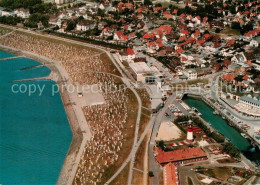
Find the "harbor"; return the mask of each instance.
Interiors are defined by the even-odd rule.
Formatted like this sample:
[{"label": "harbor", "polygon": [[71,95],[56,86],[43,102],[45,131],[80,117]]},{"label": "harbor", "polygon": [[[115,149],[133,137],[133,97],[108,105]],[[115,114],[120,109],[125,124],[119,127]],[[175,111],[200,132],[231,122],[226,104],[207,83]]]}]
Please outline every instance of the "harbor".
[{"label": "harbor", "polygon": [[[228,119],[223,113],[219,111],[219,115],[218,116],[218,111],[214,110],[213,106],[209,106],[209,104],[204,100],[207,98],[198,98],[184,96],[183,101],[190,107],[195,107],[202,114],[201,117],[207,122],[217,131],[221,134],[229,141],[241,151],[243,155],[244,155],[250,160],[259,166],[260,156],[258,152],[259,150],[257,146],[254,146],[254,142],[250,142],[252,138],[248,138],[246,134],[241,134],[238,129],[233,127],[234,126],[233,124],[229,124],[231,120]],[[222,118],[224,117],[225,119]]]}]

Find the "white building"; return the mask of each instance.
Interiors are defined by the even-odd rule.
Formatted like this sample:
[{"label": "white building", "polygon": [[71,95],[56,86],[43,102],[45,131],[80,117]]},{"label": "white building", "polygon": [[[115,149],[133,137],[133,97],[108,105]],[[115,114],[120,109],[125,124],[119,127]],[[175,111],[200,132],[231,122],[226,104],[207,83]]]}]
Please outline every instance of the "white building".
[{"label": "white building", "polygon": [[260,41],[260,37],[255,38],[257,39],[252,39],[250,42],[250,46],[253,47],[259,47]]},{"label": "white building", "polygon": [[144,62],[138,62],[136,63],[130,63],[129,65],[131,69],[131,71],[133,75],[137,82],[141,82],[145,84],[146,83],[155,83],[157,78],[161,79],[162,78],[162,74],[157,70],[153,68],[151,68]]},{"label": "white building", "polygon": [[22,9],[18,9],[13,12],[17,15],[17,17],[25,18],[23,19],[28,18],[29,18],[30,14],[29,10],[27,9],[26,9],[20,8]]},{"label": "white building", "polygon": [[126,61],[131,62],[134,58],[135,60],[135,53],[131,48],[127,48],[125,51],[120,53],[119,58],[121,61]]},{"label": "white building", "polygon": [[55,3],[59,5],[72,2],[76,0],[55,0]]},{"label": "white building", "polygon": [[90,30],[95,28],[95,26],[94,22],[90,21],[85,21],[87,20],[79,22],[76,26],[76,30],[79,31],[85,31]]},{"label": "white building", "polygon": [[185,69],[183,72],[184,75],[190,80],[197,79],[197,71],[194,69]]},{"label": "white building", "polygon": [[260,111],[260,100],[258,98],[249,96],[243,96],[239,99],[239,103],[246,107],[250,109],[252,109]]}]

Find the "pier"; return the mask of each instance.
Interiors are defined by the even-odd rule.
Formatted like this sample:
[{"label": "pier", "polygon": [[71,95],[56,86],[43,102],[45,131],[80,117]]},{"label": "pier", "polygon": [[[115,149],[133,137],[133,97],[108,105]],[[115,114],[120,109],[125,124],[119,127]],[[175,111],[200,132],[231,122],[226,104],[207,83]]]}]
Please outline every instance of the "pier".
[{"label": "pier", "polygon": [[15,56],[13,57],[1,58],[0,61],[9,60],[18,58],[22,58],[24,56]]},{"label": "pier", "polygon": [[32,78],[28,79],[16,80],[12,81],[12,83],[19,82],[33,81],[46,80],[54,80],[55,82],[54,75],[55,77],[55,73],[51,72],[48,76],[44,77]]}]

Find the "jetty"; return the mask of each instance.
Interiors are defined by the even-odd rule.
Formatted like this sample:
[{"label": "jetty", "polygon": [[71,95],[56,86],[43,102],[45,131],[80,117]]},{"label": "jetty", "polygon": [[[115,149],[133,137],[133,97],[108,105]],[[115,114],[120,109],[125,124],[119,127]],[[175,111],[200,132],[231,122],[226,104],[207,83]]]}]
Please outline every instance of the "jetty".
[{"label": "jetty", "polygon": [[54,75],[55,77],[55,73],[51,72],[48,76],[35,78],[25,79],[20,80],[16,80],[12,81],[12,83],[19,82],[33,81],[46,80],[54,80],[55,82]]},{"label": "jetty", "polygon": [[18,58],[22,58],[24,56],[15,56],[13,57],[1,58],[0,61],[9,60]]}]

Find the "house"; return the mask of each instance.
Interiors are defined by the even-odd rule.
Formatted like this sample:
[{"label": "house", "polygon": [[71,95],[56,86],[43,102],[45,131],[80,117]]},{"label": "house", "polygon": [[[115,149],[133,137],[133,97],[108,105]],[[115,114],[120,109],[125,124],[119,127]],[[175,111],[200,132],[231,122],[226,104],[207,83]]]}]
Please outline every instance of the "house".
[{"label": "house", "polygon": [[14,16],[14,12],[10,10],[5,9],[1,11],[1,16]]},{"label": "house", "polygon": [[197,71],[194,69],[185,69],[183,72],[184,75],[190,80],[197,79]]},{"label": "house", "polygon": [[179,180],[178,175],[177,166],[173,165],[175,164],[169,163],[163,167],[163,179],[164,185],[177,185],[179,184]]},{"label": "house", "polygon": [[239,64],[245,63],[247,60],[243,52],[242,53],[238,53],[233,57],[232,57],[231,61],[236,63]]},{"label": "house", "polygon": [[19,17],[26,19],[29,18],[30,14],[29,9],[25,9],[21,8],[22,9],[18,9],[13,12],[18,16],[16,17]]},{"label": "house", "polygon": [[116,32],[115,32],[114,36],[114,40],[118,40],[117,41],[121,40],[124,35],[123,31],[118,31]]},{"label": "house", "polygon": [[121,52],[119,57],[121,61],[128,61],[129,62],[133,60],[134,58],[135,60],[135,55],[134,51],[130,48],[128,48],[123,52]]},{"label": "house", "polygon": [[249,45],[252,47],[259,47],[260,45],[260,36],[259,36],[256,38],[251,40]]},{"label": "house", "polygon": [[168,163],[172,163],[175,165],[185,164],[194,162],[198,161],[207,160],[207,156],[205,152],[199,147],[192,147],[194,148],[189,148],[177,150],[169,151],[165,152],[160,149],[156,148],[155,147],[154,154],[157,161],[157,162],[163,166],[167,165]]},{"label": "house", "polygon": [[56,16],[52,16],[52,18],[51,16],[48,22],[50,25],[55,25],[59,27],[60,29],[62,24],[62,23],[60,19]]},{"label": "house", "polygon": [[222,77],[223,80],[229,83],[231,83],[235,80],[235,76],[231,74],[224,74]]},{"label": "house", "polygon": [[84,20],[82,21],[80,21],[76,26],[76,30],[79,31],[85,31],[90,30],[95,28],[95,22],[94,21]]}]

